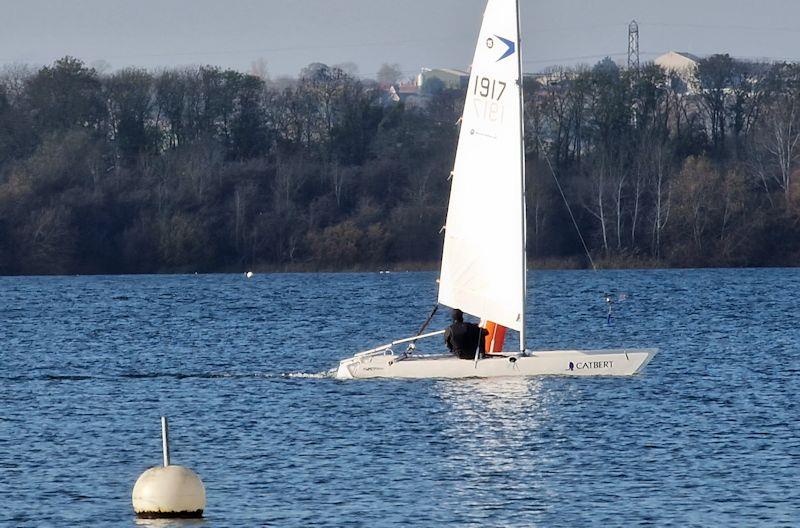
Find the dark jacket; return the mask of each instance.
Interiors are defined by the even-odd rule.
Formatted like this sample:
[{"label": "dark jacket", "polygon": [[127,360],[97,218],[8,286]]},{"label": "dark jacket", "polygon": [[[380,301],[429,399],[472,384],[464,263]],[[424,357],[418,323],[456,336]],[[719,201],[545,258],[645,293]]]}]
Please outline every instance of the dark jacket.
[{"label": "dark jacket", "polygon": [[455,322],[445,330],[445,343],[450,351],[462,359],[474,359],[475,355],[475,351],[479,349],[482,356],[485,352],[485,345],[483,337],[487,335],[488,331],[473,323]]}]

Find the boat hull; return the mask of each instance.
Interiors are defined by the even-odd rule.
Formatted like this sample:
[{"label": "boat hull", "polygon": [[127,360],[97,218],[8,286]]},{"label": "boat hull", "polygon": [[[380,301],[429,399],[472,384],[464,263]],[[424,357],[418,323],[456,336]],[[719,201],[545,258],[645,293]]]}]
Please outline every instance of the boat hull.
[{"label": "boat hull", "polygon": [[559,350],[531,352],[525,356],[509,355],[495,356],[477,361],[460,359],[451,355],[419,356],[404,357],[391,354],[386,354],[355,357],[341,361],[335,375],[337,379],[391,378],[467,378],[533,376],[551,375],[564,376],[630,376],[639,373],[653,358],[658,349],[611,349],[607,350]]}]

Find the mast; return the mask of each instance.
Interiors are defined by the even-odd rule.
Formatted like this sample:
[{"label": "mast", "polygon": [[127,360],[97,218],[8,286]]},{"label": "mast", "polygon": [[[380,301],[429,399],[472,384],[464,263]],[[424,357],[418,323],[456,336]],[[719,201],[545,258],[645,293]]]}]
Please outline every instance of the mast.
[{"label": "mast", "polygon": [[525,163],[524,122],[524,97],[523,93],[524,81],[521,64],[521,54],[522,50],[521,45],[520,8],[520,1],[516,0],[517,28],[517,57],[519,80],[519,102],[520,118],[519,122],[520,130],[520,165],[521,187],[521,201],[522,213],[521,218],[522,226],[521,230],[522,238],[521,242],[522,246],[522,273],[521,282],[522,286],[521,293],[522,297],[521,302],[522,309],[521,314],[521,328],[519,333],[520,341],[520,352],[524,353],[526,346],[526,333],[525,329],[526,317],[527,279],[527,261],[526,210]]}]

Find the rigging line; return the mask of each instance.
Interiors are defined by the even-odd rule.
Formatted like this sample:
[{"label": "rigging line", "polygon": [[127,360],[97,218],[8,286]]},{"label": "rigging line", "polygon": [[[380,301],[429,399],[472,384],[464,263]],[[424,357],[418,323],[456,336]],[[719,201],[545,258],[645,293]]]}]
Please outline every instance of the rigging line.
[{"label": "rigging line", "polygon": [[[439,307],[438,301],[434,306],[433,309],[427,318],[418,331],[416,337],[419,337],[425,330],[431,322]],[[415,346],[416,339],[411,341],[407,347],[406,351],[409,352],[414,350]]]},{"label": "rigging line", "polygon": [[669,23],[653,22],[639,22],[639,26],[671,28],[685,28],[707,30],[723,30],[727,31],[734,30],[757,31],[780,32],[796,33],[800,32],[800,28],[796,27],[764,26],[760,27],[756,26],[738,25],[695,24]]},{"label": "rigging line", "polygon": [[615,52],[613,53],[598,54],[592,55],[576,56],[530,60],[521,61],[524,64],[538,64],[552,62],[584,60],[607,57],[626,56],[628,52]]},{"label": "rigging line", "polygon": [[537,134],[537,139],[540,149],[544,154],[545,159],[548,166],[558,189],[564,202],[582,245],[594,272],[598,270],[593,260],[583,236],[570,206],[566,198],[565,194],[550,160],[549,156],[540,137]]}]

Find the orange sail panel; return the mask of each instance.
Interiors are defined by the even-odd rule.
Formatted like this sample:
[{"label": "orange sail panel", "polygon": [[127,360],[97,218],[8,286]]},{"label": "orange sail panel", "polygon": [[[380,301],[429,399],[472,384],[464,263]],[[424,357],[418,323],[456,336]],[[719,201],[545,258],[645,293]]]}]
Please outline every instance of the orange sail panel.
[{"label": "orange sail panel", "polygon": [[507,328],[497,323],[491,321],[487,321],[484,327],[488,330],[488,334],[485,338],[485,349],[487,353],[494,353],[501,352],[502,350]]}]

